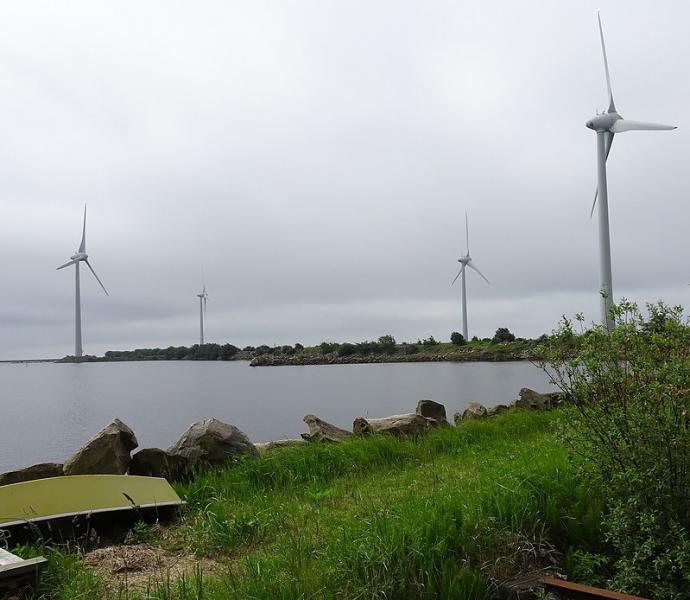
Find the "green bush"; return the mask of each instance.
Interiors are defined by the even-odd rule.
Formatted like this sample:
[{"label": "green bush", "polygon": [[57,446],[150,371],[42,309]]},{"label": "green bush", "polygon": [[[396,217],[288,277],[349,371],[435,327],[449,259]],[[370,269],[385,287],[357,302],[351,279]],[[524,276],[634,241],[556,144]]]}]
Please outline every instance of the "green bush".
[{"label": "green bush", "polygon": [[388,334],[378,338],[378,345],[383,353],[387,354],[391,354],[395,353],[396,347],[396,340],[392,335]]},{"label": "green bush", "polygon": [[348,356],[352,355],[356,352],[356,348],[354,344],[350,343],[343,343],[338,347],[337,354],[340,356]]},{"label": "green bush", "polygon": [[458,332],[455,331],[451,333],[450,339],[451,343],[457,346],[461,346],[466,344],[466,341],[463,335]]},{"label": "green bush", "polygon": [[[662,303],[648,305],[649,317],[645,319],[635,304],[624,301],[613,310],[616,327],[610,332],[599,326],[578,336],[571,321],[564,319],[561,327],[544,345],[544,366],[554,381],[573,399],[563,436],[573,455],[579,457],[582,473],[603,490],[607,508],[604,524],[607,536],[609,561],[600,561],[607,574],[609,585],[621,591],[658,598],[686,598],[690,585],[690,329],[680,307],[670,308]],[[577,320],[583,329],[583,319],[578,315]]]},{"label": "green bush", "polygon": [[322,354],[328,354],[336,351],[339,345],[338,343],[328,342],[324,341],[319,344],[319,348]]},{"label": "green bush", "polygon": [[511,333],[509,329],[504,327],[499,327],[491,341],[494,343],[512,342],[515,341],[515,334]]}]

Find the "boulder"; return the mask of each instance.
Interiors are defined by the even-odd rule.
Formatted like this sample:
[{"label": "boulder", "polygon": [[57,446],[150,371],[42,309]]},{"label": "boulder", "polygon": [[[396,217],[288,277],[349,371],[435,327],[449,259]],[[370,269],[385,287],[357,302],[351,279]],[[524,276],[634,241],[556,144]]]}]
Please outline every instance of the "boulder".
[{"label": "boulder", "polygon": [[503,404],[499,404],[493,407],[492,407],[487,410],[487,415],[488,417],[492,417],[502,413],[510,409],[509,408],[508,406]]},{"label": "boulder", "polygon": [[65,475],[96,474],[123,474],[127,473],[131,460],[130,451],[136,448],[138,444],[134,432],[119,419],[115,419],[100,431],[71,457],[65,461],[63,469]]},{"label": "boulder", "polygon": [[418,402],[416,409],[416,414],[436,420],[440,424],[448,424],[445,406],[430,399],[423,399]]},{"label": "boulder", "polygon": [[187,473],[187,461],[181,457],[169,455],[166,451],[158,448],[147,448],[139,451],[133,455],[129,470],[129,474],[134,475],[154,477],[162,477],[174,481],[178,481],[184,478],[191,473]]},{"label": "boulder", "polygon": [[306,443],[306,440],[302,438],[295,439],[282,439],[266,442],[254,444],[260,454],[264,454],[269,451],[278,448],[292,446],[302,445]]},{"label": "boulder", "polygon": [[46,478],[58,477],[63,475],[63,465],[54,463],[41,463],[17,470],[0,474],[0,486],[29,481]]},{"label": "boulder", "polygon": [[472,419],[482,418],[487,416],[487,409],[479,403],[475,402],[470,402],[463,410],[455,413],[454,418],[455,425],[462,421]]},{"label": "boulder", "polygon": [[351,432],[344,430],[324,421],[313,415],[310,414],[305,416],[303,420],[309,426],[309,433],[300,434],[302,438],[307,441],[323,441],[340,442],[353,435]]},{"label": "boulder", "polygon": [[354,433],[362,435],[372,433],[387,433],[398,436],[410,436],[419,435],[431,428],[439,426],[439,421],[414,413],[395,415],[383,418],[373,419],[365,419],[359,416],[353,423],[353,429]]},{"label": "boulder", "polygon": [[522,388],[519,392],[519,398],[515,401],[514,406],[517,408],[525,408],[537,410],[548,410],[552,408],[553,402],[551,394],[541,394],[529,388]]},{"label": "boulder", "polygon": [[219,466],[243,455],[258,456],[258,451],[245,434],[235,426],[213,418],[193,423],[182,435],[177,442],[167,449],[168,460],[177,461],[178,469],[182,463],[184,472],[191,472],[203,466]]}]

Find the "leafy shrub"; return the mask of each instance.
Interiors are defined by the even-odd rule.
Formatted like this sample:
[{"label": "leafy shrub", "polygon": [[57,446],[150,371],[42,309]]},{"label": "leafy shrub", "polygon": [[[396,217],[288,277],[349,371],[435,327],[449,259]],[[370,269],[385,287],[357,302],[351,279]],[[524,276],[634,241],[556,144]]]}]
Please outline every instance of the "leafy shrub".
[{"label": "leafy shrub", "polygon": [[322,354],[328,354],[336,351],[339,345],[337,343],[329,342],[324,341],[319,344],[319,348]]},{"label": "leafy shrub", "polygon": [[420,351],[419,350],[418,346],[415,344],[408,344],[404,342],[401,346],[401,352],[405,355],[411,355],[416,354]]},{"label": "leafy shrub", "polygon": [[[647,306],[651,317],[645,319],[635,304],[623,301],[613,311],[616,328],[610,332],[600,326],[578,336],[567,318],[544,346],[544,367],[561,389],[573,399],[562,434],[584,474],[604,492],[608,512],[604,521],[610,551],[609,584],[620,591],[658,598],[685,598],[690,584],[690,329],[680,307],[671,308],[661,303]],[[576,318],[583,329],[583,317]]]},{"label": "leafy shrub", "polygon": [[340,356],[348,356],[352,355],[356,352],[356,348],[354,344],[350,343],[343,343],[338,347],[337,354]]},{"label": "leafy shrub", "polygon": [[497,329],[495,334],[491,341],[494,343],[512,342],[515,341],[515,335],[510,332],[508,328],[501,327]]},{"label": "leafy shrub", "polygon": [[457,346],[461,346],[466,344],[466,341],[463,335],[458,332],[455,331],[451,333],[450,339],[451,343]]},{"label": "leafy shrub", "polygon": [[387,354],[393,354],[396,349],[396,340],[392,335],[388,334],[378,338],[378,346],[380,347],[380,351]]},{"label": "leafy shrub", "polygon": [[429,338],[422,340],[421,343],[424,346],[434,346],[439,344],[439,342],[432,336],[434,335],[430,335]]}]

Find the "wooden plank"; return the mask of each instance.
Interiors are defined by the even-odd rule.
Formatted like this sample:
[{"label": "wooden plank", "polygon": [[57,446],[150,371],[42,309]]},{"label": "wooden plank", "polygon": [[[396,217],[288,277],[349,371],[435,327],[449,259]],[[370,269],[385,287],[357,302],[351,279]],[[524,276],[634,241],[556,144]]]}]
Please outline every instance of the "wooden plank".
[{"label": "wooden plank", "polygon": [[568,600],[594,600],[598,599],[619,600],[647,600],[645,598],[602,589],[553,578],[549,577],[541,579],[547,591],[553,591],[558,592]]},{"label": "wooden plank", "polygon": [[23,561],[23,559],[1,548],[0,549],[0,567]]}]

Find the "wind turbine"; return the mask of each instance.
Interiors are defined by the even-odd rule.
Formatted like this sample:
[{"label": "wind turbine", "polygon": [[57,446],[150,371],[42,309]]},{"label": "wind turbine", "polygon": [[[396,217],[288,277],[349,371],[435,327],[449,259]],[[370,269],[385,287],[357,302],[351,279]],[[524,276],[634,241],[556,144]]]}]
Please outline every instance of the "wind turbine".
[{"label": "wind turbine", "polygon": [[598,184],[590,217],[598,200],[600,264],[601,321],[610,331],[614,325],[611,313],[613,302],[612,277],[609,226],[606,163],[615,134],[635,130],[674,130],[675,126],[629,120],[624,118],[617,112],[614,102],[602,26],[599,12],[597,14],[609,101],[608,110],[587,121],[586,126],[597,133],[597,162]]},{"label": "wind turbine", "polygon": [[70,259],[70,261],[58,267],[57,271],[71,265],[75,265],[75,352],[74,354],[77,358],[82,356],[81,312],[80,285],[80,268],[79,263],[84,262],[88,267],[102,288],[106,295],[108,295],[107,291],[92,267],[88,260],[88,255],[86,252],[86,236],[85,232],[86,224],[86,204],[84,210],[82,239],[78,250]]},{"label": "wind turbine", "polygon": [[202,292],[196,295],[198,296],[200,304],[199,306],[200,314],[200,345],[204,345],[204,322],[206,314],[206,307],[208,296],[204,281]]},{"label": "wind turbine", "polygon": [[465,272],[467,266],[475,271],[485,280],[487,284],[490,284],[489,280],[486,278],[472,262],[469,251],[468,217],[466,212],[465,214],[466,226],[466,254],[457,260],[462,265],[458,273],[451,283],[452,286],[461,275],[462,291],[463,330],[463,336],[465,341],[469,341],[468,334],[467,310],[466,289],[466,277]]}]

